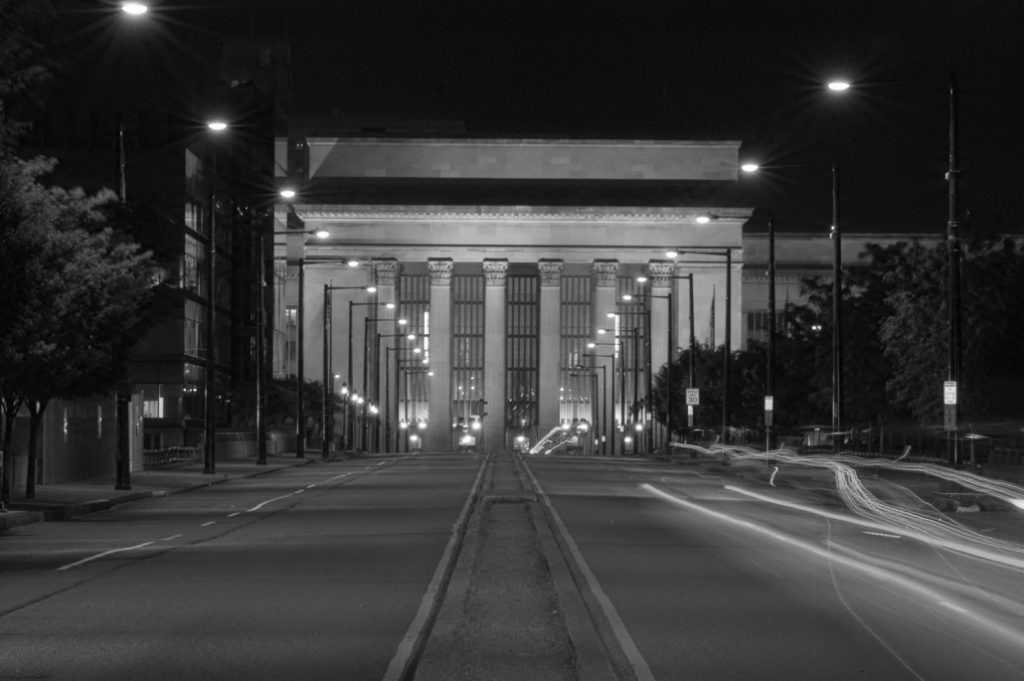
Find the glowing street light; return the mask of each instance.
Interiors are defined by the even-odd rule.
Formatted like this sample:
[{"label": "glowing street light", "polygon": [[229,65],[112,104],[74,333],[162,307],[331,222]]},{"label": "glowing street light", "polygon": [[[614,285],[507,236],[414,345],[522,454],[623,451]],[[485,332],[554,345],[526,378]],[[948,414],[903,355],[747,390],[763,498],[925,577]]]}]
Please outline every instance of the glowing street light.
[{"label": "glowing street light", "polygon": [[837,92],[844,92],[851,88],[851,84],[849,81],[842,79],[835,79],[827,83],[827,86],[830,91]]},{"label": "glowing street light", "polygon": [[146,4],[138,2],[126,2],[121,5],[121,10],[130,15],[137,16],[144,14],[148,11],[148,7]]}]

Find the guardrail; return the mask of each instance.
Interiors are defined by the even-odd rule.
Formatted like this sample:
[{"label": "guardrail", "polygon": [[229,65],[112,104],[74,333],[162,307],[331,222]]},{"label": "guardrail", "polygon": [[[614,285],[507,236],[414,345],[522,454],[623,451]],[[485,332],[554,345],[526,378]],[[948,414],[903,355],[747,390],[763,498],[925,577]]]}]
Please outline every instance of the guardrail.
[{"label": "guardrail", "polygon": [[190,446],[178,446],[158,449],[143,450],[143,469],[153,469],[185,464],[199,463],[201,459],[201,453],[199,448]]}]

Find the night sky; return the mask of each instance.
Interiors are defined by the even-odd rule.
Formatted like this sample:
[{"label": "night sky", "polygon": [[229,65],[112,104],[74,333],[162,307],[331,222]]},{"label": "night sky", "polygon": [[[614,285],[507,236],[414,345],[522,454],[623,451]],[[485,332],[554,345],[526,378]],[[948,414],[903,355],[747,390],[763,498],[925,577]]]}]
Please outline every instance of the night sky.
[{"label": "night sky", "polygon": [[[830,164],[837,158],[841,166],[843,227],[851,231],[940,231],[945,228],[949,74],[955,69],[960,89],[961,208],[969,214],[964,230],[1020,231],[1024,175],[1014,163],[1024,148],[1022,74],[1024,62],[1024,4],[1016,0],[682,0],[650,2],[639,0],[473,0],[267,0],[180,3],[166,0],[153,8],[186,49],[189,36],[257,36],[290,41],[293,66],[293,108],[295,112],[463,122],[470,135],[743,140],[745,152],[767,166],[759,176],[743,178],[745,203],[775,212],[780,230],[826,229],[831,219]],[[825,91],[822,83],[839,73],[859,84],[840,98]]]}]

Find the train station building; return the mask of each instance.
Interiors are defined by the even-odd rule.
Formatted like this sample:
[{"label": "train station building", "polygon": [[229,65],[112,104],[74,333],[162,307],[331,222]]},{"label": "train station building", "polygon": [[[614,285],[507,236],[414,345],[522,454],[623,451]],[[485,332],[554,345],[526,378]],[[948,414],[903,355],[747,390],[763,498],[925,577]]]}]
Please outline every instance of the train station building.
[{"label": "train station building", "polygon": [[282,376],[300,373],[325,383],[345,398],[366,400],[335,431],[346,446],[394,451],[418,442],[424,449],[456,449],[462,432],[474,432],[480,447],[499,449],[537,440],[556,427],[585,421],[595,436],[586,445],[609,454],[663,438],[644,401],[654,372],[668,361],[673,349],[689,345],[691,313],[697,342],[740,346],[743,338],[743,227],[753,209],[731,204],[740,164],[738,141],[697,141],[328,137],[311,135],[277,140],[279,183],[297,191],[295,198],[278,206],[275,233],[276,294],[274,373]]}]

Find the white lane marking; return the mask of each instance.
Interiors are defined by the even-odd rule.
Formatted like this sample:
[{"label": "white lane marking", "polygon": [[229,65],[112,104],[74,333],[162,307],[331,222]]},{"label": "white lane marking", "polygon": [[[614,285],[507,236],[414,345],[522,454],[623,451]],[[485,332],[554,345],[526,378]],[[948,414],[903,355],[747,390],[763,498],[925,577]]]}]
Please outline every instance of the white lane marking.
[{"label": "white lane marking", "polygon": [[203,524],[202,522],[201,527],[206,527],[215,524],[216,521],[209,521],[204,523]]},{"label": "white lane marking", "polygon": [[70,569],[113,554],[139,549],[154,544],[153,540],[136,545],[110,550],[96,554],[57,568],[57,571],[62,571]]},{"label": "white lane marking", "polygon": [[160,540],[158,541],[170,541],[180,537],[184,535],[180,534],[171,535]]},{"label": "white lane marking", "polygon": [[[859,615],[847,600],[843,594],[835,574],[834,563],[830,560],[828,564],[828,570],[836,596],[849,615],[880,645],[902,666],[919,681],[926,681],[894,647],[887,642],[881,634],[877,631],[863,618]],[[828,530],[826,538],[826,546],[829,553],[831,553],[832,543],[831,535],[832,523],[826,520],[826,525]]]},{"label": "white lane marking", "polygon": [[421,602],[413,621],[400,642],[398,648],[381,681],[398,681],[406,678],[412,658],[417,649],[417,644],[441,594],[441,589],[450,563],[454,561],[461,528],[466,525],[474,500],[479,492],[489,455],[482,460],[476,478],[459,516],[453,525],[449,540]]},{"label": "white lane marking", "polygon": [[381,466],[386,464],[388,462],[384,461],[383,461],[378,463],[377,462],[376,466]]},{"label": "white lane marking", "polygon": [[229,514],[225,517],[232,518],[233,518],[241,514],[241,512],[234,512]]},{"label": "white lane marking", "polygon": [[306,489],[311,489],[317,486],[317,483],[312,483],[308,485],[307,485]]},{"label": "white lane marking", "polygon": [[285,499],[299,492],[292,492],[287,494],[283,495],[270,499],[264,501],[251,508],[246,510],[245,513],[250,513],[255,511],[269,504],[279,500]]},{"label": "white lane marking", "polygon": [[894,539],[900,539],[903,537],[901,535],[889,533],[872,531],[865,530],[863,533],[868,535]]},{"label": "white lane marking", "polygon": [[327,480],[328,482],[332,481],[349,476],[353,474],[353,472],[348,472],[342,474],[336,475],[332,477]]},{"label": "white lane marking", "polygon": [[656,681],[653,674],[610,599],[605,593],[596,577],[587,564],[574,540],[550,500],[529,468],[524,463],[523,468],[529,476],[539,496],[548,509],[563,539],[573,558],[584,577],[591,592],[599,603],[620,646],[634,672],[637,681]]}]

